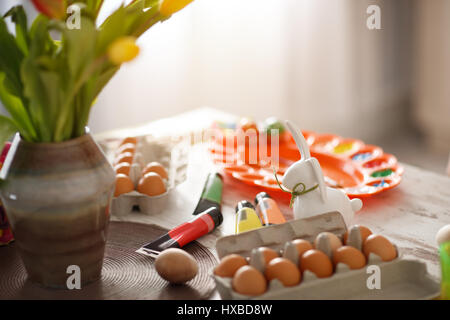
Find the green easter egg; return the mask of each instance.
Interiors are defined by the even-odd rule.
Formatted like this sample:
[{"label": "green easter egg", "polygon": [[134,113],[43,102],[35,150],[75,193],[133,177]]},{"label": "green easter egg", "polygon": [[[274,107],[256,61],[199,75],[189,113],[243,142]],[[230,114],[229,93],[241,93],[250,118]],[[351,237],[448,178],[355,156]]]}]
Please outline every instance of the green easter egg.
[{"label": "green easter egg", "polygon": [[283,124],[278,119],[274,117],[271,117],[265,120],[265,126],[264,126],[266,134],[272,134],[271,130],[278,130],[279,135],[285,131],[285,128]]},{"label": "green easter egg", "polygon": [[391,169],[386,169],[384,170],[378,171],[371,174],[371,176],[376,178],[377,177],[386,177],[392,174],[393,172],[393,170]]}]

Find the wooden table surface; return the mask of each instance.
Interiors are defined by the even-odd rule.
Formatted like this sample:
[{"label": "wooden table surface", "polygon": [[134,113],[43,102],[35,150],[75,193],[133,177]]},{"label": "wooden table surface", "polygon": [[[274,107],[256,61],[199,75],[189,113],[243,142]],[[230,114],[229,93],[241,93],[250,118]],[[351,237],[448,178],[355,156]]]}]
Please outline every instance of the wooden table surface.
[{"label": "wooden table surface", "polygon": [[[379,233],[386,236],[397,245],[404,258],[421,260],[427,264],[428,271],[436,280],[440,280],[440,270],[439,259],[435,237],[437,231],[443,226],[450,223],[450,178],[446,176],[437,174],[406,164],[402,164],[405,169],[403,179],[399,186],[393,189],[363,200],[363,209],[357,213],[353,223],[369,227],[374,233]],[[208,157],[205,145],[194,145],[190,152],[187,180],[176,188],[172,194],[167,208],[161,213],[153,216],[140,214],[133,214],[123,217],[114,217],[113,219],[157,224],[167,228],[171,228],[189,219],[201,193],[204,181],[208,173],[213,167],[212,163],[204,160]],[[229,120],[237,117],[213,109],[203,108],[175,117],[158,121],[147,125],[96,135],[99,140],[114,137],[122,137],[130,135],[150,134],[160,136],[171,134],[175,131],[179,134],[187,134],[200,131],[209,126],[212,120]],[[204,237],[198,241],[214,252],[217,237],[234,233],[234,208],[237,202],[244,199],[252,200],[259,189],[246,186],[236,181],[227,179],[227,183],[224,190],[222,208],[224,219],[223,224],[211,234]],[[281,209],[288,219],[293,217],[285,199],[279,203]],[[217,293],[212,298],[219,298]]]}]

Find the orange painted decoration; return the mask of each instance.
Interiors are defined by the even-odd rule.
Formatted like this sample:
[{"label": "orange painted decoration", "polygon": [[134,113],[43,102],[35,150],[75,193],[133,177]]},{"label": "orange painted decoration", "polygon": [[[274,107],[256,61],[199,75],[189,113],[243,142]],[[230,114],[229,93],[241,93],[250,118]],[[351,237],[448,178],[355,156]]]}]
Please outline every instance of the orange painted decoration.
[{"label": "orange painted decoration", "polygon": [[[399,165],[395,156],[386,153],[378,146],[364,144],[361,140],[344,138],[331,134],[320,134],[312,132],[302,131],[310,148],[311,156],[316,157],[322,168],[326,183],[331,187],[340,188],[350,197],[368,197],[392,188],[398,185],[402,179],[403,167]],[[234,144],[225,145],[225,137],[219,135],[210,150],[213,156],[214,162],[221,167],[225,173],[234,178],[247,184],[260,187],[264,190],[272,192],[279,192],[280,190],[274,178],[272,168],[268,159],[260,159],[259,152],[256,160],[249,158],[249,154],[258,150],[252,150],[248,144],[241,146]],[[277,171],[278,178],[281,179],[286,169],[294,162],[300,159],[300,154],[290,133],[286,131],[278,146],[279,152],[279,167]],[[229,139],[234,139],[233,133],[228,129],[226,134]],[[267,153],[269,157],[271,153],[269,144]],[[226,152],[226,158],[222,156]]]}]

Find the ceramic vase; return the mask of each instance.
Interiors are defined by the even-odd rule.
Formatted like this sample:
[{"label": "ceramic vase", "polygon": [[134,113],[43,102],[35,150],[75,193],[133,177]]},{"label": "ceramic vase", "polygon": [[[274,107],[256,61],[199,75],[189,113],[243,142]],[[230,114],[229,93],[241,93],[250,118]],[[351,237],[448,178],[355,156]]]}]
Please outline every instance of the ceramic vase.
[{"label": "ceramic vase", "polygon": [[[10,162],[6,171],[6,178],[0,189],[0,195],[6,210],[16,242],[15,243],[31,281],[46,287],[67,289],[70,276],[78,272],[81,287],[100,278],[102,267],[109,220],[109,207],[114,189],[115,177],[114,171],[101,150],[87,130],[86,135],[60,143],[29,143],[17,137],[5,163],[6,168],[9,157]],[[72,277],[70,281],[73,285],[78,280]]]}]

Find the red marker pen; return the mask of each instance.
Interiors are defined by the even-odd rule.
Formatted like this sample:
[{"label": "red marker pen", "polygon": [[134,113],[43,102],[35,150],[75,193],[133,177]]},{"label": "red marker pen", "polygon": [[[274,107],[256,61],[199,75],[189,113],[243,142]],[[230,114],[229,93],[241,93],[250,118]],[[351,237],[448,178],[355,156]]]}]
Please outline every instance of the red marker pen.
[{"label": "red marker pen", "polygon": [[156,256],[162,251],[169,248],[180,248],[193,241],[210,232],[222,223],[223,217],[219,209],[215,207],[213,207],[206,210],[202,213],[195,216],[195,218],[176,227],[167,233],[137,250],[136,252],[152,256]]}]

